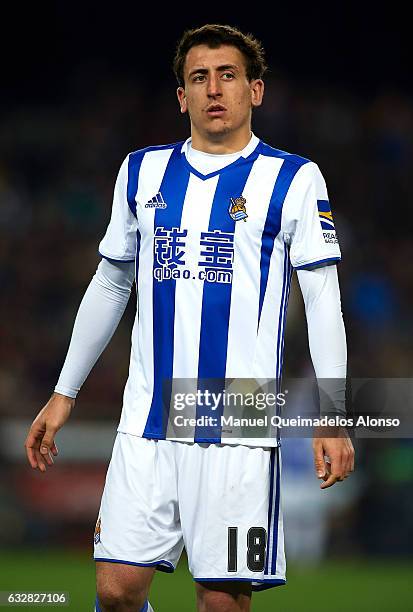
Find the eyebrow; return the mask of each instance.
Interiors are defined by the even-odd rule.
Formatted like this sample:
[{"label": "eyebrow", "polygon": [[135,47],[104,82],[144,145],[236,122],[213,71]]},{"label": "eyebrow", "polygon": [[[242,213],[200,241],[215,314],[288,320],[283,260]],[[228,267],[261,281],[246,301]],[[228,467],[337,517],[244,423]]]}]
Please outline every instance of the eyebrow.
[{"label": "eyebrow", "polygon": [[[215,69],[218,71],[223,71],[231,69],[234,70],[239,70],[238,66],[234,64],[226,64],[219,66]],[[193,75],[198,73],[201,74],[207,74],[209,70],[210,69],[204,68],[195,68],[189,73],[189,77]]]}]

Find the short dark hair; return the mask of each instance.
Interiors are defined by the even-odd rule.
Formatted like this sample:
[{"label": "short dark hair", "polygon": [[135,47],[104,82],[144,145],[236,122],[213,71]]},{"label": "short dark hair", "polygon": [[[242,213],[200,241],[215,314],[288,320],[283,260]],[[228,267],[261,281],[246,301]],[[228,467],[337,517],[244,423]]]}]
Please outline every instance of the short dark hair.
[{"label": "short dark hair", "polygon": [[184,86],[184,65],[188,51],[194,46],[204,44],[211,48],[217,48],[222,45],[231,45],[236,47],[244,56],[246,65],[246,74],[249,81],[256,79],[262,78],[267,68],[264,56],[264,50],[262,44],[251,33],[245,34],[235,27],[227,25],[215,24],[207,24],[201,27],[185,31],[177,46],[173,64],[173,70],[177,79],[179,86]]}]

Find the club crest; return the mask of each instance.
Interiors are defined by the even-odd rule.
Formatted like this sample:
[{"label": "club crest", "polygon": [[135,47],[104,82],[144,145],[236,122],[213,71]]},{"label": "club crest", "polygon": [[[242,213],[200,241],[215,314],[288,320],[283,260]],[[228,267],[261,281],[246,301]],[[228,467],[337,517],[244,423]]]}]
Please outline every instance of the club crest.
[{"label": "club crest", "polygon": [[246,199],[242,196],[235,198],[230,198],[229,213],[232,219],[236,221],[243,220],[245,221],[248,216],[246,210]]}]

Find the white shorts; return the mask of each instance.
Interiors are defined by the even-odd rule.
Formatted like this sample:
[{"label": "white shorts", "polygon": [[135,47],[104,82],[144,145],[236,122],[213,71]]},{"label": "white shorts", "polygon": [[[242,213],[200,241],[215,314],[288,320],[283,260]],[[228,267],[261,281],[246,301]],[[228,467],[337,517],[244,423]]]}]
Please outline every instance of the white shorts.
[{"label": "white shorts", "polygon": [[118,432],[108,470],[95,532],[94,557],[96,561],[106,561],[153,567],[173,573],[185,545],[191,574],[196,581],[223,581],[234,580],[251,582],[253,590],[260,590],[285,583],[285,562],[283,525],[280,504],[280,449],[255,447],[189,443],[149,439]]}]

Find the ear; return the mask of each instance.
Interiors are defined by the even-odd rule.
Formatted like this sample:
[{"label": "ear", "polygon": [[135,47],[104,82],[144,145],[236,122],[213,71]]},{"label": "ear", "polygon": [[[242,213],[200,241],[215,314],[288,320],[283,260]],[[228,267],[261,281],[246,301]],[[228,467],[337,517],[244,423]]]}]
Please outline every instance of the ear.
[{"label": "ear", "polygon": [[263,80],[259,79],[255,79],[250,82],[251,98],[251,103],[253,107],[261,106],[264,93],[264,84]]},{"label": "ear", "polygon": [[180,107],[181,114],[182,113],[186,113],[187,111],[187,103],[185,91],[183,87],[178,87],[177,91],[177,95]]}]

